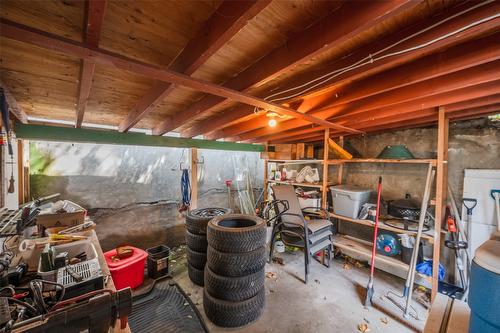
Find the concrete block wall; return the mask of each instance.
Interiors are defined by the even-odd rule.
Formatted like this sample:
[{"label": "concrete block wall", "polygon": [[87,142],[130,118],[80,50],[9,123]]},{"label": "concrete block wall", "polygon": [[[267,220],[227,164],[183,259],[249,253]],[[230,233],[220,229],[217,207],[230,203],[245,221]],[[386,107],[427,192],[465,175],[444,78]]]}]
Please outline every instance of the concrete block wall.
[{"label": "concrete block wall", "polygon": [[[62,198],[74,201],[88,209],[90,217],[97,223],[97,231],[104,250],[108,250],[120,244],[127,243],[143,248],[161,244],[176,246],[184,243],[184,218],[178,211],[178,204],[181,200],[180,185],[181,172],[180,165],[189,166],[189,149],[171,148],[44,142],[30,142],[31,177],[31,196],[37,197],[59,192]],[[199,173],[204,175],[199,180],[199,207],[218,206],[226,207],[228,200],[225,179],[233,179],[233,183],[241,174],[241,170],[248,169],[257,193],[263,187],[263,164],[257,153],[199,150],[198,155],[205,163],[199,165]],[[231,202],[238,202],[235,197]]]}]

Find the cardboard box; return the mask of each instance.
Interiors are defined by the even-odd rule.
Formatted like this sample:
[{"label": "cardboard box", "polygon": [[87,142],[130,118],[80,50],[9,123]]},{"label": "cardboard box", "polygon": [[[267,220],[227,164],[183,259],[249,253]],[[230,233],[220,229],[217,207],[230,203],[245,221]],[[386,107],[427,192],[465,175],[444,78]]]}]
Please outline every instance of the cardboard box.
[{"label": "cardboard box", "polygon": [[300,160],[301,159],[313,159],[314,157],[314,146],[311,144],[301,143],[297,143],[296,146],[296,158]]},{"label": "cardboard box", "polygon": [[66,200],[67,203],[75,210],[74,212],[52,213],[40,214],[37,218],[37,225],[40,225],[46,228],[53,227],[71,227],[83,223],[85,219],[86,211],[84,208],[70,201]]}]

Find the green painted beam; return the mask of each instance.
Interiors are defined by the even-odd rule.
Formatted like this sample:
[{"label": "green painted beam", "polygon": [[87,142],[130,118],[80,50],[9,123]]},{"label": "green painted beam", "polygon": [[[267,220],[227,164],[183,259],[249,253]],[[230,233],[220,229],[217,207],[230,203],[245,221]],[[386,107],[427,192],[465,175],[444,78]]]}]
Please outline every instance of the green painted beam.
[{"label": "green painted beam", "polygon": [[26,124],[16,123],[15,128],[16,137],[21,139],[47,141],[74,142],[104,144],[130,145],[141,146],[167,147],[184,148],[193,148],[238,151],[246,151],[261,152],[265,150],[263,145],[195,139],[159,136],[131,132],[123,133],[115,131],[81,128]]}]

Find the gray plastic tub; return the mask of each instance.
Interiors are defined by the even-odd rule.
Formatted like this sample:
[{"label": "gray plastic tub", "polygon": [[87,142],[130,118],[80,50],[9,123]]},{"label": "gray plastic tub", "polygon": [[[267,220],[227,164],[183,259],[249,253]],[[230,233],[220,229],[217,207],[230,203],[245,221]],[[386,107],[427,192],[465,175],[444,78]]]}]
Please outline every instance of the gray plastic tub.
[{"label": "gray plastic tub", "polygon": [[371,190],[350,185],[338,185],[330,187],[333,203],[333,210],[335,214],[341,215],[350,218],[356,219],[363,204],[367,203],[370,196]]}]

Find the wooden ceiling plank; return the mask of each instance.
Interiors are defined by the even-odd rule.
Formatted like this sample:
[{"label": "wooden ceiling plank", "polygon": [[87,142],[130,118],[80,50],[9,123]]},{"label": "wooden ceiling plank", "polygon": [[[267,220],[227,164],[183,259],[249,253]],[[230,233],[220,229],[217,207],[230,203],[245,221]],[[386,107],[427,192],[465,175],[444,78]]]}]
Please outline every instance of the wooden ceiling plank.
[{"label": "wooden ceiling plank", "polygon": [[[328,92],[334,87],[342,86],[344,84],[414,60],[420,57],[457,44],[464,40],[471,40],[491,31],[498,31],[498,26],[500,19],[495,19],[484,22],[479,25],[461,32],[453,38],[447,38],[417,50],[397,56],[386,58],[345,73],[337,77],[325,87],[309,94],[308,106],[299,111],[307,112],[316,106],[323,96],[317,94]],[[310,74],[289,83],[281,90],[289,89],[315,78],[326,74],[334,68],[344,68],[364,58],[369,54],[374,54],[378,51],[391,45],[397,41],[413,35],[418,32],[451,16],[457,15],[472,5],[468,2],[422,23],[413,26],[397,36],[391,36],[370,46],[360,48],[347,57],[341,59],[324,70]],[[457,30],[470,23],[490,17],[492,13],[500,11],[500,3],[494,2],[480,7],[441,24],[399,45],[395,50],[400,50],[423,43]],[[182,137],[190,137],[220,129],[221,125],[217,127],[212,126],[212,122],[219,124],[219,119],[226,119],[228,123],[236,120],[238,116],[246,114],[234,108],[233,110],[221,113],[197,124],[188,130],[182,133]],[[212,135],[213,139],[222,138],[216,136]]]},{"label": "wooden ceiling plank", "polygon": [[[224,86],[241,91],[246,91],[250,88],[272,79],[289,70],[298,64],[307,61],[385,20],[398,14],[405,10],[417,5],[417,1],[396,0],[394,1],[381,1],[365,2],[363,10],[359,10],[359,3],[347,2],[338,9],[315,24],[295,35],[285,44],[277,48],[229,81],[224,84]],[[212,96],[206,96],[186,109],[179,112],[170,119],[165,120],[152,130],[154,134],[160,135],[175,129],[193,118],[209,111],[225,100]],[[347,16],[350,20],[344,20]]]},{"label": "wooden ceiling plank", "polygon": [[[198,32],[187,44],[184,48],[168,67],[171,70],[189,75],[192,74],[246,25],[248,21],[254,17],[270,3],[270,0],[249,0],[239,1],[225,0]],[[141,98],[123,121],[119,124],[119,131],[123,132],[127,131],[143,118],[146,114],[152,110],[162,101],[175,89],[175,85],[163,82],[156,82],[152,88]]]},{"label": "wooden ceiling plank", "polygon": [[[489,63],[435,78],[400,88],[377,95],[366,98],[352,103],[348,103],[330,108],[328,107],[312,112],[317,118],[328,119],[343,114],[348,118],[354,115],[364,113],[368,113],[380,108],[421,99],[463,88],[469,88],[484,83],[496,81],[500,70],[500,59]],[[264,127],[239,135],[243,140],[266,135],[270,135],[279,131],[289,130],[307,125],[307,123],[298,119],[294,119],[279,123],[275,128]]]},{"label": "wooden ceiling plank", "polygon": [[[496,81],[490,82],[470,87],[459,89],[449,92],[438,94],[430,97],[424,96],[422,98],[411,101],[398,104],[390,107],[386,107],[358,114],[353,116],[349,114],[333,117],[338,121],[353,123],[359,122],[379,116],[386,116],[408,111],[415,111],[427,109],[432,107],[434,108],[443,105],[447,105],[452,109],[468,107],[475,107],[496,102],[495,96],[500,95],[500,80]],[[259,142],[268,141],[272,134],[261,136],[256,135],[249,139],[240,137],[230,141]]]},{"label": "wooden ceiling plank", "polygon": [[[395,118],[392,122],[381,124],[372,124],[363,127],[364,132],[372,134],[378,132],[383,132],[388,130],[403,129],[426,126],[435,124],[437,120],[437,112],[436,108],[426,110],[425,114],[414,113],[399,118]],[[466,108],[464,109],[446,112],[448,118],[453,121],[472,119],[488,116],[500,112],[500,103],[474,108]],[[298,142],[296,137],[287,137],[285,138],[280,138],[268,142],[273,143],[285,143]],[[304,136],[297,139],[301,142],[306,142],[319,141],[320,136],[312,134],[308,137]],[[339,136],[345,134],[341,133],[332,133],[332,136]],[[345,135],[352,135],[346,133]]]},{"label": "wooden ceiling plank", "polygon": [[[87,3],[87,12],[85,32],[85,44],[89,47],[94,48],[98,47],[102,26],[104,19],[104,15],[107,2],[106,0],[89,0]],[[83,59],[81,67],[79,83],[79,89],[77,102],[75,127],[80,128],[82,124],[87,103],[90,94],[95,68],[95,63],[90,60]]]},{"label": "wooden ceiling plank", "polygon": [[[500,59],[500,49],[498,46],[498,40],[500,40],[500,32],[482,39],[465,43],[453,47],[443,52],[427,56],[407,65],[403,65],[375,75],[363,80],[358,81],[346,86],[335,92],[335,100],[328,106],[332,107],[348,103],[398,88],[404,87],[413,84],[472,67],[494,60]],[[266,126],[266,120],[262,116],[257,122],[255,118],[209,134],[206,138],[213,139],[217,139],[227,137],[247,132],[256,128]]]},{"label": "wooden ceiling plank", "polygon": [[6,100],[9,106],[9,110],[14,117],[19,121],[25,125],[28,121],[28,117],[27,115],[22,108],[17,102],[15,98],[1,79],[0,80],[0,85],[3,90]]},{"label": "wooden ceiling plank", "polygon": [[168,69],[164,69],[138,61],[107,51],[99,49],[93,49],[86,47],[80,43],[73,42],[57,36],[50,34],[3,19],[1,19],[1,24],[0,35],[9,38],[39,46],[45,48],[63,53],[70,56],[92,60],[102,65],[128,71],[154,79],[174,84],[184,86],[196,90],[230,99],[238,102],[273,111],[283,115],[300,118],[306,121],[319,124],[329,128],[345,130],[349,132],[359,133],[359,131],[335,124],[308,114],[304,114],[286,106],[268,102],[260,98],[206,81],[193,78],[184,74],[178,73]]}]

